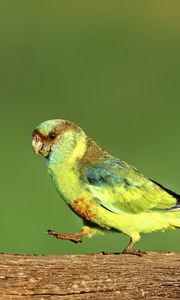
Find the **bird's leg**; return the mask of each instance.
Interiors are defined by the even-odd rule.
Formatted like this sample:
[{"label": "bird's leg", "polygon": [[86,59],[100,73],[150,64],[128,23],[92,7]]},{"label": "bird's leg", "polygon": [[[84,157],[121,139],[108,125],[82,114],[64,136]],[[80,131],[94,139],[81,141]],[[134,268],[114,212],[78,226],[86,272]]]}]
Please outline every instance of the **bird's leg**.
[{"label": "bird's leg", "polygon": [[96,232],[97,230],[97,228],[90,227],[86,226],[84,226],[82,230],[80,232],[76,233],[60,233],[53,230],[48,230],[48,234],[51,235],[55,236],[58,239],[67,240],[71,241],[75,243],[80,243],[82,242],[82,238],[86,236],[90,236]]},{"label": "bird's leg", "polygon": [[122,252],[124,254],[128,254],[133,253],[131,252],[135,250],[132,249],[136,241],[133,241],[133,239],[130,239],[130,241],[126,247]]},{"label": "bird's leg", "polygon": [[132,249],[135,243],[140,239],[140,235],[139,234],[135,237],[137,238],[131,238],[129,243],[126,248],[122,251],[122,254],[131,254],[139,256],[142,256],[143,253],[139,250],[136,250]]}]

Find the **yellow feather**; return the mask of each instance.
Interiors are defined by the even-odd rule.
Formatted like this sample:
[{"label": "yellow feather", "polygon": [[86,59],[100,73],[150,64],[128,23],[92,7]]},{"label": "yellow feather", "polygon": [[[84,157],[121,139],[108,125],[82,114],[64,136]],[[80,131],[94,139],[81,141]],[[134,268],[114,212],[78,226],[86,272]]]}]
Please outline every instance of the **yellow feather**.
[{"label": "yellow feather", "polygon": [[86,138],[84,137],[82,137],[78,142],[76,146],[71,153],[70,157],[67,159],[67,163],[72,164],[78,159],[81,159],[85,153],[86,151]]}]

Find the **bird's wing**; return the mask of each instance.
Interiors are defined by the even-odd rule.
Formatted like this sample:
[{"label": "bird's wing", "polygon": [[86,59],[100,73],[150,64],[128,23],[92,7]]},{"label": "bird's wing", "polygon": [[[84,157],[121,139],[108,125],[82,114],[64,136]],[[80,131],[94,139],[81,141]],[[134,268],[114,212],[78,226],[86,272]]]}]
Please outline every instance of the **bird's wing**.
[{"label": "bird's wing", "polygon": [[101,205],[107,209],[113,212],[120,213],[136,213],[143,212],[151,210],[163,210],[168,209],[176,205],[176,198],[171,195],[156,184],[139,173],[135,168],[130,166],[124,162],[117,159],[111,158],[98,164],[89,166],[85,171],[83,176],[86,181],[86,185],[87,189],[93,196],[96,201]]}]

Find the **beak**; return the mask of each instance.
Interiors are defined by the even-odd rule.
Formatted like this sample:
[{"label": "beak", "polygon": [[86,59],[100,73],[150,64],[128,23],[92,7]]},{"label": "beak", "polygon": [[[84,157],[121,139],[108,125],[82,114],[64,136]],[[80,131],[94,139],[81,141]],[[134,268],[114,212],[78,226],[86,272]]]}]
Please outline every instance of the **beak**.
[{"label": "beak", "polygon": [[49,154],[51,150],[51,145],[48,143],[44,141],[44,142],[42,141],[38,135],[34,135],[32,141],[32,147],[34,151],[36,154],[40,154],[46,158],[48,158]]},{"label": "beak", "polygon": [[35,136],[32,141],[32,147],[35,153],[38,154],[39,154],[41,150],[43,147],[43,143]]}]

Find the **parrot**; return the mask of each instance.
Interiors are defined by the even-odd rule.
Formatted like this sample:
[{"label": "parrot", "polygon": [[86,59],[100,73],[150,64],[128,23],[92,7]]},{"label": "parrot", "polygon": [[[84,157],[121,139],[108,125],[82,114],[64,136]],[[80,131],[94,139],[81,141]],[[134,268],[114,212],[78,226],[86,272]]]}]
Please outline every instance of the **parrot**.
[{"label": "parrot", "polygon": [[127,254],[140,254],[141,250],[134,250],[134,244],[139,241],[142,233],[148,233],[170,229],[180,228],[180,196],[157,182],[147,178],[140,173],[135,167],[113,156],[106,151],[83,131],[84,130],[73,122],[61,119],[46,120],[40,124],[33,130],[32,137],[32,147],[35,153],[42,155],[45,159],[48,173],[59,195],[74,213],[80,217],[83,221],[82,231],[74,233],[63,233],[48,229],[48,233],[58,239],[67,240],[77,243],[81,242],[83,237],[90,237],[96,234],[108,231],[123,233],[129,237],[130,241],[122,253]]}]

